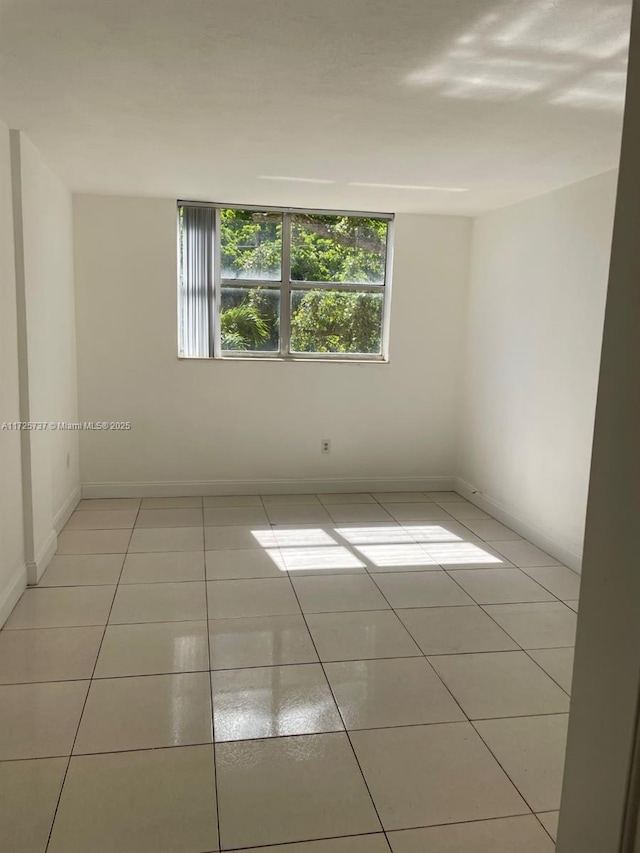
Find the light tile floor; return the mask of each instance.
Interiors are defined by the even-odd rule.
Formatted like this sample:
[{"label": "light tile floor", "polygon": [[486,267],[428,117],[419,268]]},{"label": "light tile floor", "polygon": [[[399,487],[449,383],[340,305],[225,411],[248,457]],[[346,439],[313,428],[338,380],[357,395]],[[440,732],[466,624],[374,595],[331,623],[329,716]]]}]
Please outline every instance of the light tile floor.
[{"label": "light tile floor", "polygon": [[59,538],[59,550],[37,588],[27,590],[0,634],[0,849],[18,853],[196,853],[237,849],[279,853],[550,853],[554,848],[563,764],[580,577],[453,492],[82,500]]}]

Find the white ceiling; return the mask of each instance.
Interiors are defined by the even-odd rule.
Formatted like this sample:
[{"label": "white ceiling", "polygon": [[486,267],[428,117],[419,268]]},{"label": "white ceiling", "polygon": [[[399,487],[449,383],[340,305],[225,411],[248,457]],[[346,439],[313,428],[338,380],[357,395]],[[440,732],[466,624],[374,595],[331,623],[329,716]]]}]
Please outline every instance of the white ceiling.
[{"label": "white ceiling", "polygon": [[624,93],[630,0],[0,0],[0,115],[7,125],[24,129],[54,169],[75,191],[174,197],[244,203],[295,205],[367,210],[472,213],[499,207],[617,166]]}]

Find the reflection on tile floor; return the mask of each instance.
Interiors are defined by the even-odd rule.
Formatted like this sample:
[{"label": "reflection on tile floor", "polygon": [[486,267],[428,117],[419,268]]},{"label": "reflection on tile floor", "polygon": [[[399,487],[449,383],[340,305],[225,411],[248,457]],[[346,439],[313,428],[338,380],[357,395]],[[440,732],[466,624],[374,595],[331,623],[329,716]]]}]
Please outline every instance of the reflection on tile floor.
[{"label": "reflection on tile floor", "polygon": [[286,853],[544,853],[553,852],[563,767],[580,577],[453,492],[316,495],[231,496],[82,500],[59,538],[59,550],[37,588],[26,591],[0,634],[0,849],[25,853],[206,853],[236,849]]}]

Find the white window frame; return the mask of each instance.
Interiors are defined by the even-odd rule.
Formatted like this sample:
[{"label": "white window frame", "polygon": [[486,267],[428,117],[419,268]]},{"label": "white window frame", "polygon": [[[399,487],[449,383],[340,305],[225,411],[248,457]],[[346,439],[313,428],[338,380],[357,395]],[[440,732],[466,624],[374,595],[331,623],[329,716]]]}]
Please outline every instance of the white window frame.
[{"label": "white window frame", "polygon": [[[388,213],[218,203],[178,200],[178,209],[182,206],[213,208],[214,215],[213,254],[213,358],[227,360],[248,360],[362,362],[388,363],[389,359],[389,338],[394,236],[394,214]],[[380,284],[348,282],[319,282],[291,280],[291,217],[296,214],[303,214],[383,219],[388,221],[386,245],[384,281]],[[290,348],[291,324],[291,290],[317,290],[321,289],[336,291],[350,291],[380,293],[382,297],[381,353],[291,353]],[[220,210],[231,209],[282,214],[282,237],[281,280],[251,279],[222,279],[221,272]],[[280,291],[280,350],[272,352],[221,350],[220,324],[221,292],[223,287],[262,288],[276,289]]]}]

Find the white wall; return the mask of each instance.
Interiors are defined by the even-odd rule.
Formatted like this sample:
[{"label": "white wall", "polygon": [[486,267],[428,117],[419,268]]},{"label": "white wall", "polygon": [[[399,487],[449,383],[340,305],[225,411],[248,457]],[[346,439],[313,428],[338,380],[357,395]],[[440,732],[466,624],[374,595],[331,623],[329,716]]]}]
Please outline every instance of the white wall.
[{"label": "white wall", "polygon": [[524,522],[529,533],[540,533],[538,541],[577,566],[582,548],[600,351],[616,187],[616,172],[607,173],[475,219],[473,227],[459,469],[462,479],[481,491],[490,509]]},{"label": "white wall", "polygon": [[638,238],[640,211],[640,15],[636,4],[631,29],[628,78],[617,197],[596,412],[580,600],[565,769],[558,833],[558,853],[605,853],[609,851],[640,851],[640,722],[637,710],[640,691],[640,579],[638,552],[638,514],[640,507],[640,337],[637,330],[640,317],[640,242]]},{"label": "white wall", "polygon": [[[73,259],[73,237],[71,193],[43,161],[38,151],[22,133],[21,138],[22,224],[23,228],[28,354],[30,419],[34,421],[77,422],[77,388]],[[79,433],[71,431],[44,431],[33,434],[32,465],[35,554],[43,546],[68,506],[77,496],[79,485]]]},{"label": "white wall", "polygon": [[[82,480],[91,494],[126,493],[126,484],[175,484],[226,481],[332,480],[449,477],[454,469],[456,446],[456,410],[461,359],[470,223],[466,218],[402,215],[397,217],[391,332],[391,363],[387,365],[261,362],[179,361],[176,355],[176,201],[79,195],[74,197],[80,418],[84,420],[132,421],[131,432],[84,432],[81,436]],[[320,455],[320,440],[331,438],[332,453]],[[116,490],[106,491],[95,484],[121,484]]]},{"label": "white wall", "polygon": [[71,198],[69,191],[50,170],[25,135],[9,130],[0,122],[0,628],[28,582],[35,583],[45,569],[56,547],[56,532],[61,528],[79,498],[79,442],[77,432],[2,430],[1,423],[25,421],[77,421],[77,387],[73,274],[73,240]]},{"label": "white wall", "polygon": [[[9,136],[8,129],[0,122],[0,423],[20,421],[19,396],[15,267]],[[26,583],[22,496],[20,432],[0,430],[0,627],[7,617]]]},{"label": "white wall", "polygon": [[[77,388],[73,270],[73,243],[71,194],[43,162],[37,150],[23,134],[2,128],[0,151],[2,190],[0,237],[2,241],[2,420],[41,422],[77,421]],[[58,532],[79,499],[79,441],[77,431],[35,430],[2,433],[2,553],[8,564],[0,576],[0,624],[6,617],[14,596],[10,572],[17,559],[22,583],[37,583],[56,549]]]}]

